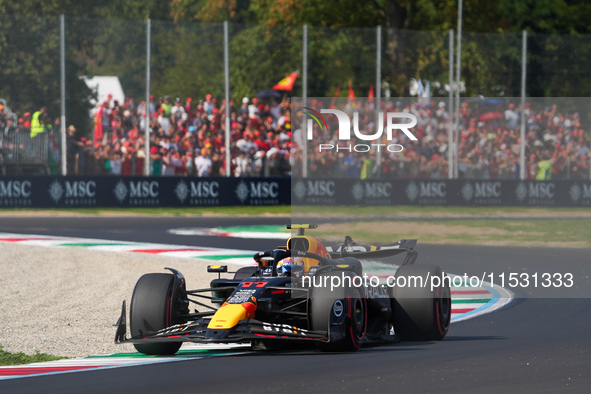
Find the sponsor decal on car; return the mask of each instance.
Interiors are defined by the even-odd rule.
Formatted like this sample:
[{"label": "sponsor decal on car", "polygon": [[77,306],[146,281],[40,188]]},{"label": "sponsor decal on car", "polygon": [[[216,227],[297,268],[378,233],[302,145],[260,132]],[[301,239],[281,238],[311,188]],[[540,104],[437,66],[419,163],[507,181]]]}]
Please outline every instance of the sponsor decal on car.
[{"label": "sponsor decal on car", "polygon": [[336,300],[334,303],[333,308],[333,312],[336,317],[340,317],[343,313],[344,309],[343,304],[341,300]]},{"label": "sponsor decal on car", "polygon": [[263,325],[263,329],[267,331],[272,331],[278,333],[296,334],[304,336],[308,333],[308,330],[299,328],[297,327],[286,324],[280,324],[264,322]]}]

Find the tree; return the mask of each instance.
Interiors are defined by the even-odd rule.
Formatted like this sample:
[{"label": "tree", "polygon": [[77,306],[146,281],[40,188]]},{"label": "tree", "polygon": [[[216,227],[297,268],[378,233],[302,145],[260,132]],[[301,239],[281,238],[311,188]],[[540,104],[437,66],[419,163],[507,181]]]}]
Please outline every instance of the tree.
[{"label": "tree", "polygon": [[[59,17],[47,17],[4,15],[0,15],[0,23],[3,28],[0,34],[0,65],[0,97],[4,98],[15,112],[21,115],[25,112],[34,112],[43,106],[47,106],[50,117],[58,118],[60,114],[60,104],[59,23]],[[68,120],[80,127],[84,125],[90,107],[89,100],[91,93],[84,83],[77,77],[76,64],[69,57],[66,61],[66,85],[69,89],[68,106]]]}]

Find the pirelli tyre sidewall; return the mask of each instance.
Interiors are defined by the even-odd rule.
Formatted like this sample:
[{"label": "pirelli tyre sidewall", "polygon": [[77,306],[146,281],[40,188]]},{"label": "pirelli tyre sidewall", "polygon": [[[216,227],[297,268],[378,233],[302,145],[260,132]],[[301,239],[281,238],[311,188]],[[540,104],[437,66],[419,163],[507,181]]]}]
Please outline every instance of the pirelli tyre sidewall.
[{"label": "pirelli tyre sidewall", "polygon": [[[173,294],[174,278],[173,274],[159,273],[150,273],[142,276],[138,281],[135,286],[131,302],[130,311],[130,329],[132,337],[139,336],[143,336],[147,333],[157,331],[170,326],[178,322],[176,315],[180,313],[177,300],[179,292],[185,291],[182,289],[178,289],[177,294]],[[149,355],[170,355],[176,353],[179,349],[182,343],[180,342],[164,342],[159,343],[133,344],[137,351]]]},{"label": "pirelli tyre sidewall", "polygon": [[[357,275],[352,272],[335,271],[327,273],[319,273],[315,283],[327,283],[327,286],[313,286],[310,293],[310,311],[311,329],[315,331],[326,331],[331,339],[327,342],[318,343],[317,347],[323,351],[354,351],[359,349],[364,341],[367,328],[367,303],[363,287],[357,287],[345,280],[343,285],[336,287],[331,287],[331,277],[336,276],[340,279],[344,277],[352,278]],[[326,276],[326,282],[323,281]]]},{"label": "pirelli tyre sidewall", "polygon": [[[436,284],[440,281],[431,281],[430,278],[436,276],[442,279],[442,270],[439,266],[416,265],[406,265],[399,267],[395,275],[397,285],[392,291],[392,298],[393,320],[395,333],[404,340],[416,340],[420,341],[441,340],[445,337],[449,329],[451,316],[451,294],[448,281],[441,281],[438,286],[432,288],[431,283]],[[397,286],[401,283],[414,283],[418,275],[423,279],[423,286]]]}]

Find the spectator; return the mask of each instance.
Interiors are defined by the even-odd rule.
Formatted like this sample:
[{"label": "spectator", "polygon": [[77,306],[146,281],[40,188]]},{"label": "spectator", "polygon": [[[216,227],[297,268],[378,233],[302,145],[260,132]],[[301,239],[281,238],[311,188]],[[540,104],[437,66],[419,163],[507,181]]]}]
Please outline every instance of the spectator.
[{"label": "spectator", "polygon": [[172,109],[172,105],[170,102],[170,96],[166,95],[164,97],[164,101],[161,105],[160,107],[164,116],[170,119]]},{"label": "spectator", "polygon": [[203,148],[201,151],[201,155],[195,158],[195,166],[198,177],[206,177],[210,176],[213,164],[211,159],[209,156],[209,152],[208,148]]},{"label": "spectator", "polygon": [[175,104],[174,105],[171,109],[171,118],[174,123],[178,123],[178,121],[183,120],[183,114],[186,121],[187,117],[185,109],[182,105],[181,101],[179,97],[178,96],[175,100]]},{"label": "spectator", "polygon": [[42,107],[39,111],[35,112],[32,117],[30,134],[31,138],[33,138],[38,135],[46,131],[46,124],[48,120],[47,117],[47,111],[46,107]]}]

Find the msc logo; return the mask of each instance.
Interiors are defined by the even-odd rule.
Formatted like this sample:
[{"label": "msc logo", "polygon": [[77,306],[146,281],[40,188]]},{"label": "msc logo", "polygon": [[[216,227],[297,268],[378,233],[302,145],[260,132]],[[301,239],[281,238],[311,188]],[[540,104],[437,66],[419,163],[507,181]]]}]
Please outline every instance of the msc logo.
[{"label": "msc logo", "polygon": [[7,182],[0,180],[0,198],[29,198],[31,195],[31,181],[9,181]]},{"label": "msc logo", "polygon": [[84,198],[88,197],[91,198],[95,197],[96,185],[95,181],[87,181],[89,182],[81,181],[75,181],[73,182],[65,181],[66,189],[66,193],[65,197],[68,198],[74,197],[77,198]]},{"label": "msc logo", "polygon": [[235,192],[239,200],[243,203],[248,199],[257,203],[262,203],[263,200],[276,199],[279,195],[279,186],[277,182],[255,181],[257,182],[251,181],[247,184],[243,179],[238,185]]},{"label": "msc logo", "polygon": [[531,199],[547,199],[545,200],[553,199],[555,195],[555,183],[532,183],[526,184],[522,182],[517,186],[516,191],[516,196],[519,201],[523,201],[528,198]]},{"label": "msc logo", "polygon": [[148,200],[155,201],[159,196],[159,183],[156,181],[130,181],[126,183],[120,180],[115,187],[113,191],[117,199],[122,203],[127,197],[129,195],[130,202],[139,203],[139,200]]},{"label": "msc logo", "polygon": [[419,182],[419,186],[414,182],[410,182],[406,189],[406,194],[410,201],[413,202],[418,198],[420,199],[424,198],[433,199],[444,199],[447,195],[446,186],[445,182]]},{"label": "msc logo", "polygon": [[580,185],[576,183],[571,187],[571,188],[569,192],[571,199],[575,202],[579,202],[579,200],[586,201],[591,200],[591,185],[585,184]]},{"label": "msc logo", "polygon": [[158,182],[154,181],[138,181],[129,183],[130,187],[130,198],[157,198],[159,193],[159,186]]},{"label": "msc logo", "polygon": [[175,193],[178,199],[182,202],[184,202],[186,198],[190,196],[191,199],[198,198],[196,199],[207,198],[205,199],[213,198],[214,199],[219,197],[219,183],[216,181],[197,181],[199,182],[190,181],[190,186],[187,186],[185,181],[181,180],[177,185],[175,189]]},{"label": "msc logo", "polygon": [[302,200],[305,196],[312,197],[334,197],[335,193],[335,181],[314,180],[302,181],[300,180],[295,184],[294,189],[294,193],[298,200]]},{"label": "msc logo", "polygon": [[208,198],[215,198],[219,197],[219,183],[215,181],[211,182],[206,181],[196,182],[191,181],[191,197]]},{"label": "msc logo", "polygon": [[387,198],[391,197],[391,191],[392,185],[388,182],[364,182],[366,183],[356,182],[351,191],[351,192],[355,200],[360,201],[366,198],[372,199]]},{"label": "msc logo", "polygon": [[51,197],[57,204],[63,196],[66,200],[66,203],[73,203],[78,199],[94,199],[96,195],[96,185],[95,181],[64,181],[65,189],[59,181],[55,180],[50,186],[49,193]]},{"label": "msc logo", "polygon": [[461,191],[462,196],[465,201],[469,202],[473,199],[494,198],[501,198],[501,182],[488,182],[484,181],[482,182],[476,182],[472,183],[468,182],[464,185]]}]

